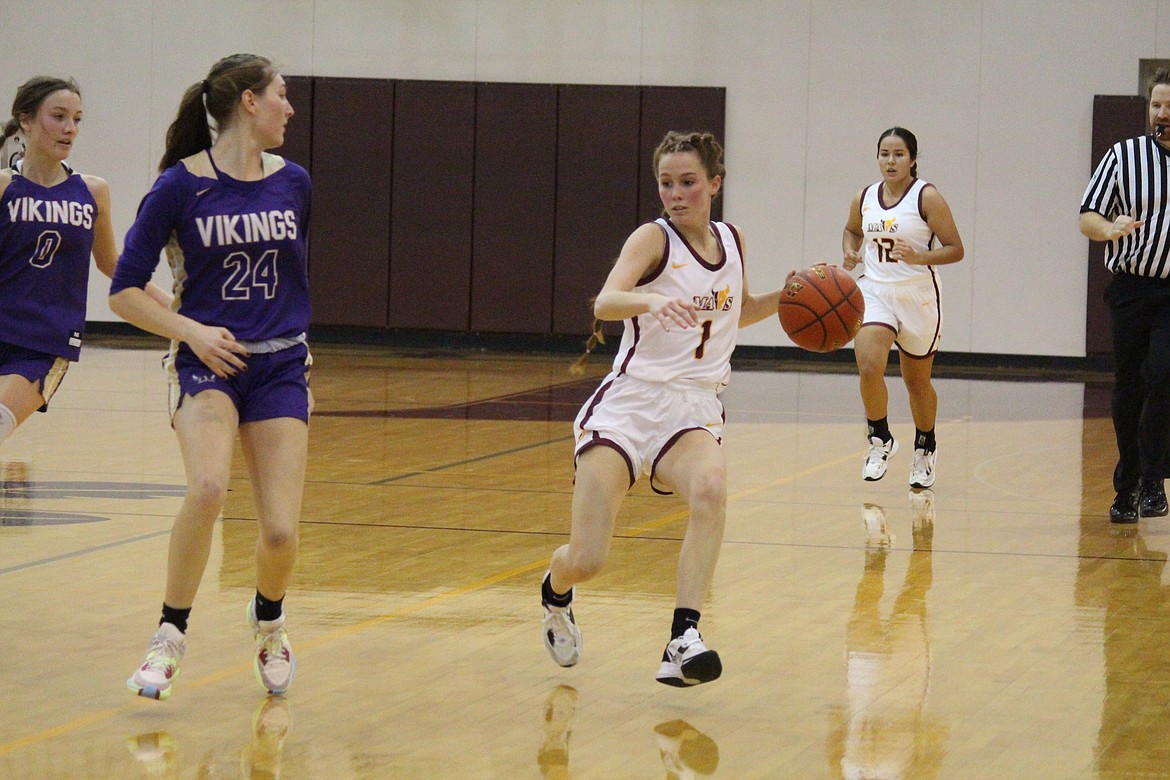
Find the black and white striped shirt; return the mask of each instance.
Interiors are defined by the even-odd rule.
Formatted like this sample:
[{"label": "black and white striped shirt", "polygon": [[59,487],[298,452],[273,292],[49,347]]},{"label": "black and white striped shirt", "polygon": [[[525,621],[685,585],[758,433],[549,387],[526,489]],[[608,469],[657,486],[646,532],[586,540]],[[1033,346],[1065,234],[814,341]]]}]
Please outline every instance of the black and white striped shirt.
[{"label": "black and white striped shirt", "polygon": [[1099,163],[1083,196],[1080,212],[1094,211],[1111,220],[1122,214],[1144,221],[1144,225],[1128,236],[1108,242],[1105,253],[1105,266],[1113,273],[1123,272],[1142,276],[1170,278],[1170,154],[1155,142],[1152,136],[1146,135],[1121,141],[1111,147]]}]

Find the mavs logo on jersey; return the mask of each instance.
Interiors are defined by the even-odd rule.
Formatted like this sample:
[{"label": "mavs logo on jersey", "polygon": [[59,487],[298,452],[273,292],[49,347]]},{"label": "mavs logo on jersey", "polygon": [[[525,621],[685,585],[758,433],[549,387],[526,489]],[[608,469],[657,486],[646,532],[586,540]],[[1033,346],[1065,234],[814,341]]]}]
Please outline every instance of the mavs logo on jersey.
[{"label": "mavs logo on jersey", "polygon": [[866,233],[895,233],[898,229],[896,222],[896,216],[891,218],[869,223],[866,225]]},{"label": "mavs logo on jersey", "polygon": [[730,295],[730,286],[727,286],[720,290],[712,290],[710,295],[697,295],[693,296],[693,303],[700,311],[728,311],[731,309],[734,297]]}]

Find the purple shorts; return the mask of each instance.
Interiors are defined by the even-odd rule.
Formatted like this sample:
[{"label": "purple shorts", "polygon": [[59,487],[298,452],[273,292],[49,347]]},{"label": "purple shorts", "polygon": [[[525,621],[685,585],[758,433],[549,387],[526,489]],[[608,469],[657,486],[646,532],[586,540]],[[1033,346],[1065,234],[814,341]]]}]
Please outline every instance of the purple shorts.
[{"label": "purple shorts", "polygon": [[244,358],[248,369],[225,379],[218,377],[189,349],[180,349],[171,368],[171,411],[172,417],[185,396],[194,396],[205,390],[220,390],[231,399],[238,410],[240,423],[287,417],[308,421],[308,375],[311,362],[307,345],[303,343],[271,353],[253,353]]},{"label": "purple shorts", "polygon": [[0,375],[19,375],[38,386],[45,402],[38,411],[46,412],[50,400],[63,378],[69,366],[69,361],[65,358],[32,350],[6,343],[0,341]]}]

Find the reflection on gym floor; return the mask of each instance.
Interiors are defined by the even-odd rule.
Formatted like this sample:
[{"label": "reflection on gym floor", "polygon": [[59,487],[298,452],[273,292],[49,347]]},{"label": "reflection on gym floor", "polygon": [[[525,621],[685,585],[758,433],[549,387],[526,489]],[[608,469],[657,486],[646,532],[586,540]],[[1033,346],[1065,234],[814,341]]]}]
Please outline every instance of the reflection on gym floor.
[{"label": "reflection on gym floor", "polygon": [[[606,569],[578,591],[574,612],[586,639],[581,664],[565,670],[550,662],[541,645],[538,585],[551,551],[567,537],[573,473],[570,419],[606,366],[580,379],[566,373],[571,357],[412,352],[360,347],[315,347],[314,414],[298,565],[285,605],[299,673],[287,697],[268,697],[252,679],[250,630],[239,613],[254,587],[255,511],[240,456],[189,628],[181,678],[166,703],[129,696],[124,685],[157,618],[172,520],[186,489],[155,346],[87,349],[44,415],[35,416],[0,447],[0,717],[0,777],[623,778],[1140,778],[1170,776],[1164,737],[1170,727],[1170,624],[1166,579],[1170,521],[1150,519],[1120,530],[1108,523],[1114,451],[1106,388],[1085,382],[939,378],[938,479],[931,491],[910,491],[905,449],[878,483],[859,478],[866,445],[855,376],[847,372],[737,370],[724,397],[729,488],[726,534],[702,623],[704,637],[723,657],[723,677],[696,689],[672,689],[654,682],[674,603],[675,565],[686,524],[685,505],[638,483],[622,505]],[[892,394],[891,429],[904,440],[914,431],[904,399]]]}]

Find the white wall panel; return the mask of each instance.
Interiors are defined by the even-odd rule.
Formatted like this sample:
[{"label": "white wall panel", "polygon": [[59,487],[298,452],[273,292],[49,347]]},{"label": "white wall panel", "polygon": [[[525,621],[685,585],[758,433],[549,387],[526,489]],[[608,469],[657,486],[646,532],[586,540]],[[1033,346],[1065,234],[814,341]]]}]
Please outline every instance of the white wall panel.
[{"label": "white wall panel", "polygon": [[880,178],[876,160],[878,136],[890,126],[902,126],[914,133],[919,143],[919,175],[938,187],[953,211],[967,254],[963,262],[940,269],[944,300],[943,350],[970,351],[970,291],[972,266],[980,260],[974,227],[974,140],[977,127],[981,25],[978,2],[946,4],[856,1],[814,5],[809,64],[809,121],[806,238],[807,261],[841,262],[841,235],[853,195]]},{"label": "white wall panel", "polygon": [[1148,2],[1098,2],[1024,3],[1002,0],[984,3],[984,35],[979,108],[976,214],[980,247],[973,290],[971,351],[1017,354],[1083,355],[1087,243],[1076,228],[1079,204],[1090,174],[1092,100],[1094,93],[1132,94],[1137,80],[1138,59],[1154,46],[1155,6]]},{"label": "white wall panel", "polygon": [[546,0],[480,0],[477,32],[477,80],[549,83],[636,84],[639,78],[642,14],[641,4],[620,0],[579,0],[551,3]]},{"label": "white wall panel", "polygon": [[[0,50],[0,97],[6,105],[18,83],[37,72],[77,76],[83,88],[87,121],[72,162],[111,181],[116,232],[123,234],[149,184],[181,92],[220,56],[243,50],[272,56],[289,74],[419,79],[720,86],[727,88],[726,144],[729,173],[724,213],[748,234],[750,281],[756,291],[778,286],[789,269],[839,257],[840,234],[851,195],[876,178],[875,147],[879,131],[897,122],[919,137],[921,175],[937,184],[952,206],[968,252],[962,264],[941,269],[946,299],[945,350],[1014,354],[1083,355],[1086,243],[1076,229],[1077,204],[1089,175],[1092,95],[1132,93],[1140,57],[1165,56],[1170,49],[1170,0],[955,0],[946,4],[919,0],[365,0],[67,0],[49,5],[0,0],[0,27],[20,33]],[[775,321],[742,332],[744,344],[789,344]],[[104,303],[105,281],[94,279],[90,318],[113,319]]]},{"label": "white wall panel", "polygon": [[476,81],[476,30],[480,4],[473,0],[318,0],[309,4],[314,7],[313,23],[302,32],[313,45],[313,72],[303,71],[301,75]]}]

